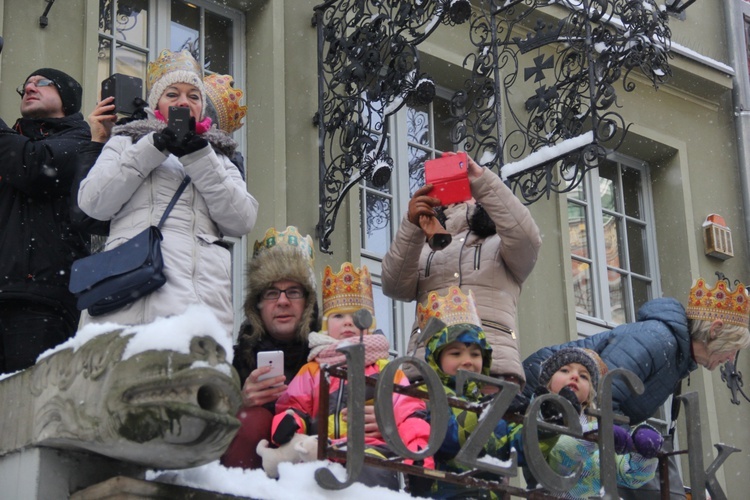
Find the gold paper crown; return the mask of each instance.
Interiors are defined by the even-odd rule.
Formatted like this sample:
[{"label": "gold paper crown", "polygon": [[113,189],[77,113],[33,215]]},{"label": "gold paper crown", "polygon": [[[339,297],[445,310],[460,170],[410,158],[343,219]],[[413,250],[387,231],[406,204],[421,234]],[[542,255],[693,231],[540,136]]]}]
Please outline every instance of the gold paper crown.
[{"label": "gold paper crown", "polygon": [[688,301],[687,317],[694,320],[703,320],[708,321],[721,320],[725,323],[747,327],[749,323],[750,303],[744,284],[739,283],[734,292],[730,292],[728,283],[724,280],[718,280],[714,288],[708,288],[704,279],[699,278],[691,289]]},{"label": "gold paper crown", "polygon": [[213,109],[215,110],[218,128],[230,134],[242,127],[242,120],[245,116],[247,111],[247,106],[239,104],[243,95],[243,91],[233,87],[234,81],[232,76],[226,75],[213,74],[204,78],[204,83],[208,100]]},{"label": "gold paper crown", "polygon": [[273,226],[267,230],[263,239],[255,242],[253,255],[254,257],[263,252],[273,247],[282,246],[290,247],[299,249],[309,260],[311,265],[314,260],[313,241],[309,235],[303,237],[299,232],[297,228],[293,226],[289,226],[279,233]]},{"label": "gold paper crown", "polygon": [[348,261],[341,265],[340,273],[334,273],[329,265],[324,269],[322,297],[323,301],[323,314],[326,318],[332,311],[354,311],[365,308],[374,316],[374,306],[371,277],[368,268],[363,265],[361,270],[356,268]]},{"label": "gold paper crown", "polygon": [[418,303],[417,310],[417,316],[419,327],[423,330],[431,317],[435,317],[439,319],[448,326],[459,324],[471,324],[481,327],[482,323],[477,312],[476,304],[473,291],[469,291],[468,295],[464,294],[458,286],[451,286],[445,296],[440,296],[437,291],[433,291],[428,294],[425,306]]}]

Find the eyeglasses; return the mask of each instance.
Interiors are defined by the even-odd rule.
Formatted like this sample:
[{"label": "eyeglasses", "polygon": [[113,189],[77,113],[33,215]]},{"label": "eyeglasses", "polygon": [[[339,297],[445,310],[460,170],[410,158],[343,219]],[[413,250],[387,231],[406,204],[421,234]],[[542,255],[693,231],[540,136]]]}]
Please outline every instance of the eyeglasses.
[{"label": "eyeglasses", "polygon": [[282,293],[286,295],[287,299],[292,300],[301,299],[305,297],[306,293],[304,289],[296,287],[292,287],[284,290],[275,288],[269,288],[263,291],[259,297],[263,300],[278,300]]},{"label": "eyeglasses", "polygon": [[16,89],[17,93],[22,97],[23,97],[25,93],[25,89],[29,84],[33,84],[37,88],[49,86],[55,84],[52,80],[46,79],[40,79],[35,82],[33,81],[28,81],[21,85]]}]

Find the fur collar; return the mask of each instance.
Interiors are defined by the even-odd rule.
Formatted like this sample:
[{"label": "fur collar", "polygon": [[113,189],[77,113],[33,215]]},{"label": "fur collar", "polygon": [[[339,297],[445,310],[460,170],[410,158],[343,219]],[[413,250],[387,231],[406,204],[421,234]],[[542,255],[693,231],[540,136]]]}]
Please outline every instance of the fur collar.
[{"label": "fur collar", "polygon": [[[114,126],[113,135],[117,135],[128,136],[135,142],[151,132],[159,132],[165,128],[166,124],[154,118],[149,118],[141,120],[137,120],[121,125]],[[232,159],[238,144],[227,134],[214,126],[202,135],[211,145],[216,152],[228,157]]]}]

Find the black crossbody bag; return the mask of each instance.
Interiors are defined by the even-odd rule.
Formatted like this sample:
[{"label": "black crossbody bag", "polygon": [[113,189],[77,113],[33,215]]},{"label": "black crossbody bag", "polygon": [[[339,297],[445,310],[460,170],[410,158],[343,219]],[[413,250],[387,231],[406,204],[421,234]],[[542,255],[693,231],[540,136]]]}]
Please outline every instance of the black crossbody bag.
[{"label": "black crossbody bag", "polygon": [[77,297],[77,306],[79,310],[87,309],[90,316],[97,316],[117,310],[131,303],[163,286],[166,280],[161,249],[161,228],[169,214],[191,180],[187,174],[168,205],[157,226],[151,226],[116,248],[102,252],[74,261],[71,271],[69,290]]}]

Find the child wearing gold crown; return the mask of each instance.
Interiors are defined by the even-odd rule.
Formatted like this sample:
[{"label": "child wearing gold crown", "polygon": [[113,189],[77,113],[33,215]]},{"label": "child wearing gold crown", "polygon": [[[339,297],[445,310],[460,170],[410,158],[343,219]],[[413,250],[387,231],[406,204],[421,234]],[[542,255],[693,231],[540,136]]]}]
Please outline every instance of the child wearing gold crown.
[{"label": "child wearing gold crown", "polygon": [[[425,351],[425,359],[438,375],[448,396],[456,399],[456,376],[458,369],[489,376],[492,359],[492,348],[488,343],[477,312],[473,291],[465,295],[459,287],[451,286],[443,297],[436,290],[428,294],[426,303],[417,305],[417,321],[424,332],[429,320],[434,317],[440,320],[440,329],[427,340]],[[454,458],[479,423],[480,416],[477,412],[453,406],[445,438],[435,457],[435,469],[462,474],[467,468],[455,462]],[[502,419],[496,424],[494,431],[483,448],[486,455],[503,460],[509,459],[511,448],[517,449],[519,465],[525,465],[521,435],[522,426]],[[482,498],[495,498],[493,492],[479,491],[471,488],[443,482],[410,478],[412,493],[437,498],[472,498],[476,495]],[[481,383],[470,381],[466,385],[460,399],[477,404],[485,397]],[[556,436],[547,436],[539,441],[545,457],[557,440]],[[483,472],[473,476],[486,479],[499,481],[500,477],[491,473]]]},{"label": "child wearing gold crown", "polygon": [[[205,117],[206,96],[200,66],[188,51],[174,52],[165,49],[148,67],[148,117],[115,126],[98,159],[80,186],[78,200],[82,211],[96,219],[111,222],[105,249],[115,248],[150,226],[158,223],[171,199],[184,179],[189,176],[191,181],[174,206],[161,229],[163,240],[161,245],[167,282],[161,288],[116,311],[94,317],[84,313],[83,322],[134,324],[148,323],[157,318],[181,313],[192,304],[205,304],[222,323],[228,335],[232,334],[234,318],[232,305],[230,252],[221,242],[224,236],[241,237],[252,229],[256,220],[258,203],[250,194],[238,169],[230,160],[237,146],[236,142],[224,132],[210,127],[211,121]],[[171,106],[188,108],[194,129],[179,140],[167,124]],[[113,113],[112,97],[99,102],[92,116],[99,117],[94,128],[101,130],[102,117]]]},{"label": "child wearing gold crown", "polygon": [[[291,441],[295,434],[314,434],[317,430],[311,427],[311,421],[318,413],[321,370],[321,365],[334,365],[345,361],[344,355],[335,350],[340,347],[361,342],[365,345],[365,376],[377,376],[388,362],[388,342],[384,335],[366,330],[362,333],[354,323],[353,313],[365,308],[374,318],[372,286],[370,275],[366,265],[359,269],[347,262],[342,265],[339,273],[334,273],[329,265],[325,268],[323,283],[323,314],[321,331],[308,334],[311,351],[308,357],[309,362],[298,372],[276,404],[276,413],[273,424],[273,442],[278,445],[283,445]],[[393,400],[394,414],[399,433],[405,444],[414,451],[425,448],[429,437],[429,424],[421,417],[426,407],[422,400],[394,393]],[[347,430],[346,387],[345,380],[331,376],[329,390],[329,409],[328,435],[334,444],[346,442]],[[384,458],[389,452],[375,422],[372,406],[367,405],[365,419],[365,439],[366,453]],[[365,466],[357,481],[370,486],[382,486],[399,490],[398,479],[394,471]],[[408,385],[405,374],[398,369],[394,380],[395,384]],[[431,460],[427,459],[426,466],[430,466]]]},{"label": "child wearing gold crown", "polygon": [[[613,329],[579,340],[540,349],[524,361],[527,383],[523,393],[530,396],[539,385],[540,367],[543,361],[562,349],[573,347],[589,348],[597,353],[610,369],[623,368],[633,372],[644,384],[644,392],[639,395],[632,394],[621,378],[615,378],[612,388],[613,406],[615,411],[629,417],[631,425],[640,424],[653,415],[680,387],[682,381],[701,365],[711,371],[722,363],[735,358],[739,350],[750,347],[750,302],[745,286],[739,282],[733,291],[727,281],[720,280],[712,286],[700,277],[694,282],[689,294],[686,308],[674,298],[659,298],[648,301],[639,309],[635,323],[621,325]],[[675,469],[669,476],[670,489],[683,495],[681,480]],[[635,491],[636,496],[646,490],[659,491],[658,477]]]}]

